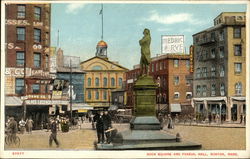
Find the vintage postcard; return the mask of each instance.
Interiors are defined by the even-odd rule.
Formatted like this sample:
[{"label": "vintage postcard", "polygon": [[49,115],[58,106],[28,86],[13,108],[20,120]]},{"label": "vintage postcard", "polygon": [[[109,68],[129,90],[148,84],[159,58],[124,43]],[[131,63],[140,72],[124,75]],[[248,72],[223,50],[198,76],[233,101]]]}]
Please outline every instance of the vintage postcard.
[{"label": "vintage postcard", "polygon": [[3,0],[1,4],[1,132],[0,158],[7,158],[250,158],[249,131],[249,20],[249,10],[250,4],[248,0],[230,1],[123,1],[66,1],[62,0],[54,1],[25,1]]}]

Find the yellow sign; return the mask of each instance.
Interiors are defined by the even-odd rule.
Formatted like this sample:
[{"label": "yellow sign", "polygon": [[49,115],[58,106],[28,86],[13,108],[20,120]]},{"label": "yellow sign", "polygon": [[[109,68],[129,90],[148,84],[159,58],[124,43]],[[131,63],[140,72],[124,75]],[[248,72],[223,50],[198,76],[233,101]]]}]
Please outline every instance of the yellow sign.
[{"label": "yellow sign", "polygon": [[87,112],[87,109],[80,109],[79,108],[78,113],[83,113]]}]

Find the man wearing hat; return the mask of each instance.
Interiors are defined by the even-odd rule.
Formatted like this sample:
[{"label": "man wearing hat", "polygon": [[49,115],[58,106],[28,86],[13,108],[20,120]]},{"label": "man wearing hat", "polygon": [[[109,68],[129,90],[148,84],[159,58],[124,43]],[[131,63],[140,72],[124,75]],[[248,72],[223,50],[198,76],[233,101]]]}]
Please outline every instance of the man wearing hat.
[{"label": "man wearing hat", "polygon": [[98,141],[98,143],[104,143],[104,126],[103,115],[103,111],[101,111],[97,113],[94,117],[94,122],[96,122],[96,126]]},{"label": "man wearing hat", "polygon": [[59,147],[59,143],[57,139],[57,127],[56,120],[57,119],[53,118],[51,120],[51,134],[49,140],[49,145],[51,148],[53,139],[56,144],[58,148]]}]

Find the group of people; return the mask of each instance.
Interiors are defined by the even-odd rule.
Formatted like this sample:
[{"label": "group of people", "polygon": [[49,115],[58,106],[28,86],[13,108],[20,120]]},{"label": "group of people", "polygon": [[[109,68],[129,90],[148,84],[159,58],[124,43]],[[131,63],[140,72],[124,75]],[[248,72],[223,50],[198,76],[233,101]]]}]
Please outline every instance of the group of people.
[{"label": "group of people", "polygon": [[[98,143],[105,143],[110,144],[111,142],[111,134],[109,130],[112,128],[111,122],[111,118],[109,114],[108,115],[108,111],[99,111],[101,112],[96,112],[98,113],[94,116],[93,121],[94,122],[96,123],[96,128],[98,140]],[[105,138],[104,136],[105,134]]]},{"label": "group of people", "polygon": [[164,115],[160,113],[158,115],[158,119],[160,123],[161,127],[162,130],[165,126],[169,129],[173,129],[176,122],[177,124],[179,121],[178,115],[177,113],[175,117],[173,120],[170,114]]},{"label": "group of people", "polygon": [[32,133],[33,125],[33,120],[30,118],[29,118],[25,121],[23,118],[17,123],[15,119],[13,118],[15,117],[9,117],[8,115],[7,120],[6,125],[5,125],[7,130],[8,130],[10,125],[13,125],[13,122],[16,122],[16,134],[18,131],[18,127],[19,129],[21,134],[24,134],[25,130],[29,133],[31,134]]}]

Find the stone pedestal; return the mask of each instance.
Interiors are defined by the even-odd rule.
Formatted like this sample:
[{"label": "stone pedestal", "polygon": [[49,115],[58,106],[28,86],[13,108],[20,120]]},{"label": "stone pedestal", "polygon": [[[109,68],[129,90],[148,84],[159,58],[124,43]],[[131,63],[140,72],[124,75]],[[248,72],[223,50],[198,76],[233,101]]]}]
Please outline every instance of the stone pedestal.
[{"label": "stone pedestal", "polygon": [[156,85],[154,82],[152,77],[148,76],[141,76],[137,81],[134,88],[135,94],[136,105],[135,110],[135,115],[130,122],[130,129],[122,132],[117,133],[112,140],[112,144],[97,144],[95,149],[102,150],[185,150],[200,149],[202,145],[187,141],[181,141],[180,135],[171,135],[161,130],[159,121],[156,117],[155,105],[156,103]]}]

